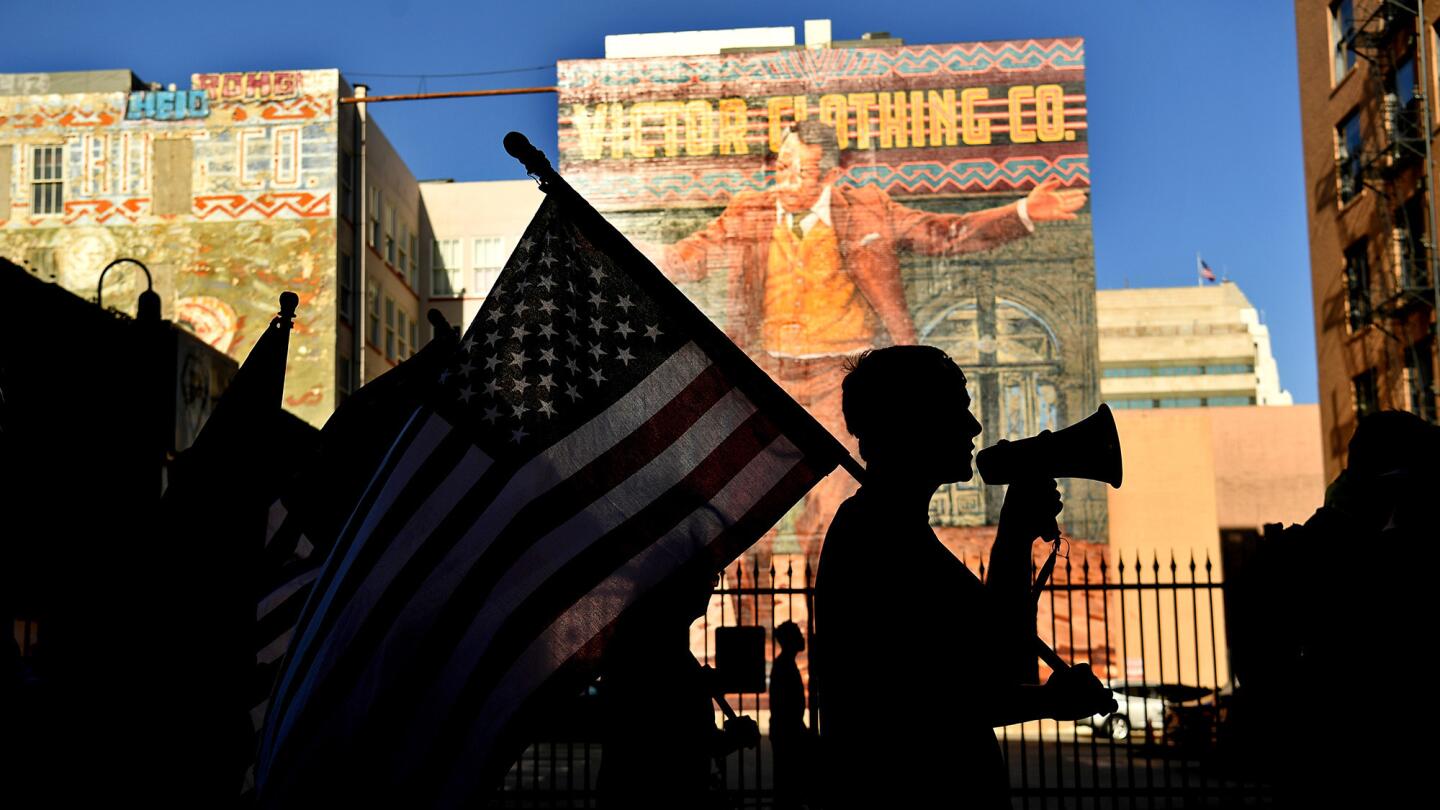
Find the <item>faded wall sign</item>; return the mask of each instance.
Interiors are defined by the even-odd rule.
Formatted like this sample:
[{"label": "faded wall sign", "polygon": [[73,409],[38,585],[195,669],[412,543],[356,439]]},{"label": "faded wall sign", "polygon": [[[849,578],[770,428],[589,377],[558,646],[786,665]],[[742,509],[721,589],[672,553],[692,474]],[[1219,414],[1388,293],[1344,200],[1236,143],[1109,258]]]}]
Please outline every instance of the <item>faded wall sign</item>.
[{"label": "faded wall sign", "polygon": [[[830,431],[856,449],[843,423],[840,385],[847,363],[866,348],[917,342],[943,347],[966,371],[986,443],[1065,426],[1088,415],[1098,402],[1083,42],[1076,38],[878,48],[803,49],[691,57],[565,61],[558,65],[560,155],[563,174]],[[772,540],[777,551],[814,553],[835,508],[855,487],[848,475],[831,475],[778,528]],[[1003,492],[976,481],[946,486],[932,503],[932,521],[941,528],[994,525]],[[1067,490],[1066,528],[1077,537],[1105,539],[1104,490],[1076,481]]]}]

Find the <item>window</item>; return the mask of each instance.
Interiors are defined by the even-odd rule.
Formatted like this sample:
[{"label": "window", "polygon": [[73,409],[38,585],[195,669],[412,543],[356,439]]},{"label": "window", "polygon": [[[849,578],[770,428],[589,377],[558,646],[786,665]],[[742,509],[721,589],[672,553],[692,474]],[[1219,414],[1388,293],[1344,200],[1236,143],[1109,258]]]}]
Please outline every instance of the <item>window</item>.
[{"label": "window", "polygon": [[1250,374],[1254,372],[1254,363],[1228,363],[1226,364],[1209,364],[1204,367],[1204,374]]},{"label": "window", "polygon": [[396,309],[395,301],[387,296],[385,300],[385,342],[384,347],[385,357],[389,360],[394,360],[396,356],[396,336],[395,331]]},{"label": "window", "polygon": [[1208,397],[1204,403],[1208,406],[1213,407],[1236,406],[1246,406],[1255,404],[1255,398],[1247,396],[1222,396],[1218,397]]},{"label": "window", "polygon": [[1352,388],[1353,408],[1357,419],[1362,418],[1379,410],[1379,398],[1377,374],[1376,369],[1372,368],[1352,378]]},{"label": "window", "polygon": [[339,402],[343,402],[353,390],[353,364],[350,358],[340,353],[337,357],[337,391]]},{"label": "window", "polygon": [[473,294],[484,295],[488,294],[505,263],[504,245],[501,237],[482,237],[474,240],[473,246],[474,266],[474,284],[471,290]]},{"label": "window", "polygon": [[355,162],[354,157],[350,152],[341,150],[338,171],[338,187],[341,216],[350,222],[354,223],[354,205],[353,174],[355,170]]},{"label": "window", "polygon": [[1349,46],[1348,39],[1353,33],[1354,18],[1352,0],[1337,0],[1331,3],[1329,11],[1330,21],[1330,43],[1332,52],[1333,70],[1332,81],[1336,85],[1346,76],[1355,63],[1355,53]]},{"label": "window", "polygon": [[1403,290],[1417,290],[1427,287],[1429,276],[1425,240],[1427,229],[1425,205],[1422,197],[1417,193],[1395,213],[1397,262],[1397,286]]},{"label": "window", "polygon": [[1177,408],[1202,407],[1202,398],[1194,397],[1196,398],[1163,398],[1158,401],[1161,408]]},{"label": "window", "polygon": [[32,215],[58,214],[63,212],[64,193],[63,166],[64,149],[63,145],[36,146],[33,151],[32,182]]},{"label": "window", "polygon": [[342,251],[339,256],[338,303],[339,316],[345,323],[350,323],[353,316],[352,305],[355,278],[353,257],[347,252]]},{"label": "window", "polygon": [[418,291],[419,287],[418,279],[419,275],[418,268],[418,237],[412,233],[409,237],[409,264],[407,270],[407,276],[411,287]]},{"label": "window", "polygon": [[380,324],[380,303],[379,287],[372,277],[368,282],[369,315],[368,332],[368,342],[378,348],[379,344]]},{"label": "window", "polygon": [[409,333],[407,313],[403,309],[396,312],[397,324],[396,332],[397,352],[397,357],[402,359],[408,356],[408,335]]},{"label": "window", "polygon": [[408,226],[402,222],[399,225],[399,237],[397,241],[397,256],[396,269],[400,272],[402,276],[406,275],[409,262],[408,248],[409,244]]},{"label": "window", "polygon": [[1406,383],[1408,398],[1408,410],[1429,422],[1435,423],[1436,419],[1434,376],[1433,369],[1433,342],[1429,337],[1412,345],[1406,354]]},{"label": "window", "polygon": [[453,240],[434,240],[432,254],[432,294],[438,296],[452,296],[464,294],[464,288],[461,263],[461,241]]},{"label": "window", "polygon": [[418,324],[416,320],[412,319],[409,325],[410,355],[413,356],[418,350]]},{"label": "window", "polygon": [[1351,332],[1357,331],[1369,323],[1371,315],[1370,284],[1371,285],[1367,242],[1363,239],[1349,246],[1345,253],[1345,272],[1347,319],[1348,326]]},{"label": "window", "polygon": [[1336,128],[1337,144],[1337,173],[1339,185],[1339,197],[1342,204],[1347,202],[1358,194],[1362,185],[1361,176],[1362,163],[1361,158],[1362,145],[1359,115],[1359,110],[1351,112]]},{"label": "window", "polygon": [[370,219],[370,229],[366,233],[366,244],[376,248],[380,243],[380,190],[372,187],[369,194],[369,208],[366,212]]},{"label": "window", "polygon": [[396,265],[395,212],[394,205],[384,204],[384,258],[392,267]]}]

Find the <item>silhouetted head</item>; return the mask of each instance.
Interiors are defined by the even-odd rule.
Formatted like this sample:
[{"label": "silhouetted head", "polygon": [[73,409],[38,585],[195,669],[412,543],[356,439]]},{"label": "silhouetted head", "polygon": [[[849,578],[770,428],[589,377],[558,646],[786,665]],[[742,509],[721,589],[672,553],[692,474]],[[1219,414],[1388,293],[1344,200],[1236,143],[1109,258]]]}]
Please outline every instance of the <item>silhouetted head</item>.
[{"label": "silhouetted head", "polygon": [[1387,410],[1368,415],[1360,420],[1349,444],[1347,470],[1356,477],[1369,478],[1395,473],[1423,474],[1440,463],[1440,428],[1430,424],[1414,414],[1402,411]]},{"label": "silhouetted head", "polygon": [[797,653],[805,649],[805,637],[795,622],[787,621],[775,628],[774,639],[784,653]]},{"label": "silhouetted head", "polygon": [[971,403],[963,372],[945,352],[932,346],[896,346],[864,352],[857,359],[842,383],[843,409],[847,428],[859,441],[859,452],[870,468],[886,468],[938,484],[972,479],[971,461],[974,449],[973,439],[982,433],[980,424],[969,409]]},{"label": "silhouetted head", "polygon": [[838,173],[839,161],[839,150],[834,127],[814,120],[801,123],[792,128],[783,141],[776,160],[775,187],[786,210],[794,212],[804,210],[812,206],[825,186],[834,182]]}]

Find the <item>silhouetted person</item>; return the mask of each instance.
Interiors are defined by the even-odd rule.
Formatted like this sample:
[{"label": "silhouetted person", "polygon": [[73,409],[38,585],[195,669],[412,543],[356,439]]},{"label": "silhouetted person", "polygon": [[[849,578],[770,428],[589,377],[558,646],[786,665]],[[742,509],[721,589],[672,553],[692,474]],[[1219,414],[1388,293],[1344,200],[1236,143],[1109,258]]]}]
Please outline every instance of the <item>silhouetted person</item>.
[{"label": "silhouetted person", "polygon": [[796,655],[805,649],[805,637],[794,622],[788,621],[775,628],[774,637],[781,650],[772,663],[769,686],[770,738],[774,761],[775,807],[780,808],[798,808],[807,796],[813,749],[810,731],[804,721],[806,702],[803,683],[796,662]]},{"label": "silhouetted person", "polygon": [[1055,674],[1040,687],[1035,650],[1035,603],[1031,593],[1031,543],[1052,531],[1061,505],[1053,479],[1010,484],[991,554],[989,579],[983,584],[942,545],[929,526],[928,504],[940,484],[972,479],[971,454],[982,427],[971,413],[964,374],[942,350],[924,346],[896,346],[862,353],[843,383],[844,418],[868,467],[863,487],[838,510],[822,548],[816,591],[816,638],[812,654],[820,713],[826,807],[1009,807],[1008,775],[993,727],[1043,718],[1073,719],[1112,709],[1111,697],[1085,664]]},{"label": "silhouetted person", "polygon": [[717,730],[714,720],[712,671],[700,664],[689,650],[689,626],[706,611],[715,577],[679,574],[636,608],[634,620],[620,630],[607,648],[601,684],[605,707],[601,762],[598,784],[601,807],[622,810],[657,808],[705,808],[711,801],[712,761],[744,745],[753,745],[757,733],[752,720]]},{"label": "silhouetted person", "polygon": [[[1385,411],[1361,419],[1350,444],[1347,467],[1327,490],[1325,503],[1305,524],[1284,529],[1270,525],[1246,571],[1239,591],[1252,631],[1245,649],[1235,650],[1236,668],[1247,719],[1259,727],[1241,738],[1261,741],[1250,751],[1266,759],[1276,781],[1277,798],[1283,806],[1399,806],[1424,793],[1430,770],[1415,742],[1365,740],[1361,728],[1423,720],[1430,704],[1422,675],[1430,645],[1417,620],[1429,605],[1419,593],[1428,574],[1409,570],[1417,562],[1428,572],[1429,551],[1437,536],[1433,509],[1440,489],[1440,429],[1407,412]],[[1382,687],[1402,696],[1371,704],[1362,696]],[[1365,567],[1359,576],[1347,572],[1356,563]]]}]

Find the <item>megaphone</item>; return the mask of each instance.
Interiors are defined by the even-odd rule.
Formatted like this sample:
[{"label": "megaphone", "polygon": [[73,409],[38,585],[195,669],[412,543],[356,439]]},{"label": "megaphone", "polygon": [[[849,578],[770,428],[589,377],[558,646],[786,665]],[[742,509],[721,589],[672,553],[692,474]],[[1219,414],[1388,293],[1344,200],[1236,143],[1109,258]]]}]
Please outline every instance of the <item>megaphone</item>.
[{"label": "megaphone", "polygon": [[1121,485],[1123,469],[1120,442],[1111,411],[1107,405],[1101,404],[1096,412],[1082,421],[1056,432],[1046,430],[1031,438],[1014,441],[1001,440],[995,445],[980,451],[976,458],[977,469],[987,485],[1008,484],[1020,478],[1080,478],[1102,481],[1118,489]]}]

